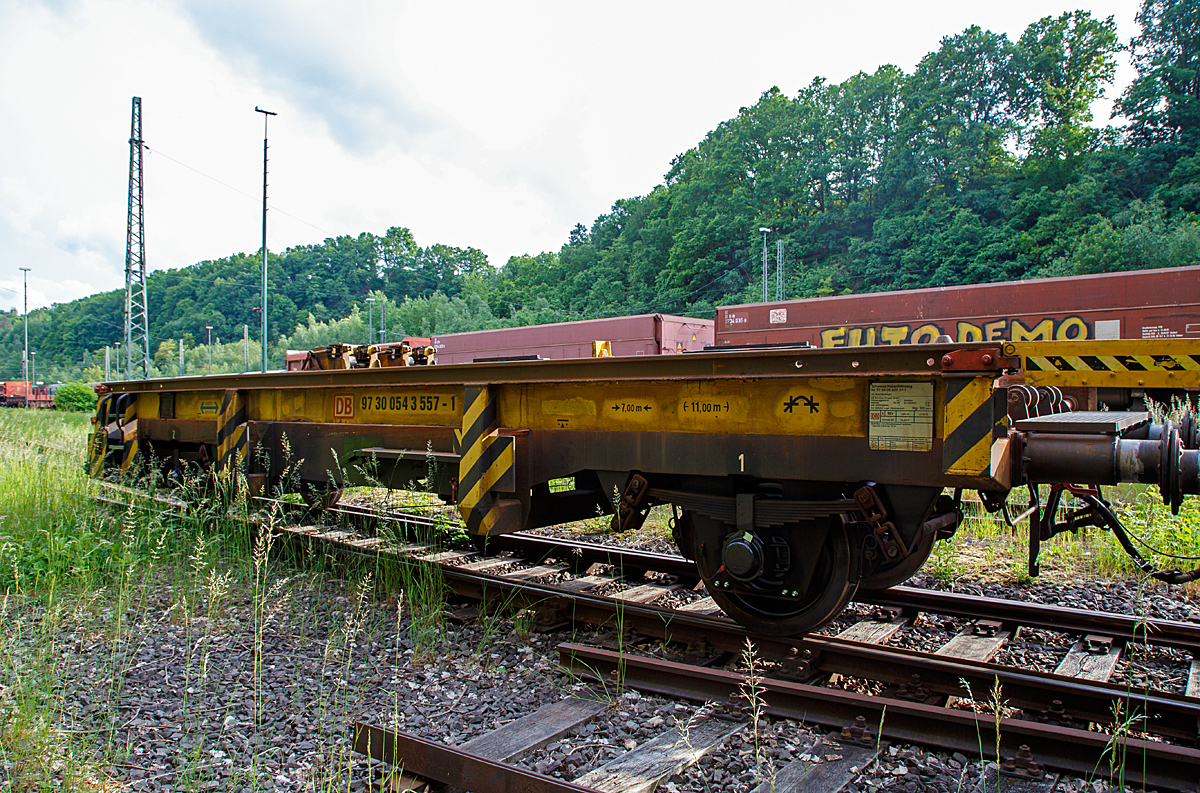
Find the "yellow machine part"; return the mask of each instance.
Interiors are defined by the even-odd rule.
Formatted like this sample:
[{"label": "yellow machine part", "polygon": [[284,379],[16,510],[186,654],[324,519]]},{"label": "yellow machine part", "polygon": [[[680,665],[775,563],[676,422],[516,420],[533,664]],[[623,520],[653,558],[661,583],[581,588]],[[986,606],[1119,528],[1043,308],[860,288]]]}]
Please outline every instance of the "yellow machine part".
[{"label": "yellow machine part", "polygon": [[1186,339],[1144,339],[1140,340],[1110,340],[1017,342],[1004,344],[1004,355],[1020,357],[1025,383],[1032,386],[1177,389],[1200,388],[1200,340]]}]

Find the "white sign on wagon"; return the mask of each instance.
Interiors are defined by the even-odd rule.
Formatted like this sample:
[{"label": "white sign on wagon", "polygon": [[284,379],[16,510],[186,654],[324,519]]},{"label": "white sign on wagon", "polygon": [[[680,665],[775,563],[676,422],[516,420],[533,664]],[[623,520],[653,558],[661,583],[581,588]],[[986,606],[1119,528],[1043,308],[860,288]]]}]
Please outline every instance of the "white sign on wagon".
[{"label": "white sign on wagon", "polygon": [[915,383],[872,383],[870,387],[869,408],[869,448],[873,450],[918,451],[928,451],[932,448],[934,403],[932,382]]}]

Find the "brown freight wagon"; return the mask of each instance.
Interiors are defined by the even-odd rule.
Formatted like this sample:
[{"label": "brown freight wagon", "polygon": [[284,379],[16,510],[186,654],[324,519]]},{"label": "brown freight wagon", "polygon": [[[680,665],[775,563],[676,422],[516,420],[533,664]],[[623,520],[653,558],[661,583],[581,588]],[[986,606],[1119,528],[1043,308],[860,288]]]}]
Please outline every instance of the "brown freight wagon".
[{"label": "brown freight wagon", "polygon": [[554,359],[588,358],[593,355],[593,341],[609,341],[612,356],[656,355],[700,351],[714,343],[714,322],[707,320],[657,314],[640,315],[432,336],[432,344],[438,364],[472,363],[476,361],[529,358]]},{"label": "brown freight wagon", "polygon": [[1185,267],[852,295],[781,302],[718,307],[716,314],[716,347],[750,344],[806,342],[813,346],[832,347],[933,342],[941,334],[959,342],[987,341],[1200,338],[1200,266]]}]

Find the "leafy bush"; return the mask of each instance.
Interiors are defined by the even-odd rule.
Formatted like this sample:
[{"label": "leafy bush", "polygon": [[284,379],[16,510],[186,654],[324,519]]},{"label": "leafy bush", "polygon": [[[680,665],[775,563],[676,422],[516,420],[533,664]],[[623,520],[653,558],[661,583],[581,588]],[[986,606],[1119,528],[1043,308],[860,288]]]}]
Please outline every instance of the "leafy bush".
[{"label": "leafy bush", "polygon": [[60,410],[76,412],[90,412],[96,410],[97,396],[93,388],[85,383],[67,383],[60,387],[55,396],[55,406]]}]

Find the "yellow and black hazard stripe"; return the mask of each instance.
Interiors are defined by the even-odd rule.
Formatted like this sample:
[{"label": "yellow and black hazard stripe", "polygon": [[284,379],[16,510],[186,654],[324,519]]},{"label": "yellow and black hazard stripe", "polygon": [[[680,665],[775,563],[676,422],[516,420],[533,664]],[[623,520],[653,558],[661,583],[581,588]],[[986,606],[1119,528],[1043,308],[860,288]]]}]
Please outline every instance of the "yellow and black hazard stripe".
[{"label": "yellow and black hazard stripe", "polygon": [[220,473],[236,470],[243,465],[246,458],[247,435],[245,398],[240,392],[231,389],[225,391],[217,418],[217,449],[216,470]]},{"label": "yellow and black hazard stripe", "polygon": [[468,534],[487,535],[493,532],[503,513],[501,502],[495,491],[510,491],[514,489],[514,439],[510,436],[498,436],[499,419],[494,390],[486,386],[467,386],[464,390],[464,408],[462,430],[455,433],[455,449],[460,454],[458,488],[458,509],[467,525]]},{"label": "yellow and black hazard stripe", "polygon": [[990,377],[945,377],[946,389],[943,429],[943,468],[946,474],[973,476],[987,475],[990,469],[991,446],[996,427],[992,381]]},{"label": "yellow and black hazard stripe", "polygon": [[109,402],[113,399],[113,395],[107,394],[100,398],[93,421],[93,430],[89,438],[88,459],[88,475],[95,477],[100,475],[103,469],[108,447],[107,413],[109,408]]},{"label": "yellow and black hazard stripe", "polygon": [[120,470],[123,474],[127,472],[136,459],[138,454],[137,419],[137,396],[133,394],[125,394],[117,399],[118,424],[123,446],[121,455]]},{"label": "yellow and black hazard stripe", "polygon": [[1095,340],[1080,342],[1011,343],[1006,346],[1006,354],[1020,356],[1025,373],[1026,384],[1036,386],[1078,387],[1082,386],[1105,387],[1196,388],[1200,383],[1200,340],[1188,339]]},{"label": "yellow and black hazard stripe", "polygon": [[1056,372],[1119,372],[1134,373],[1157,372],[1200,372],[1200,355],[1054,355],[1034,356],[1025,357],[1025,366],[1027,371]]}]

